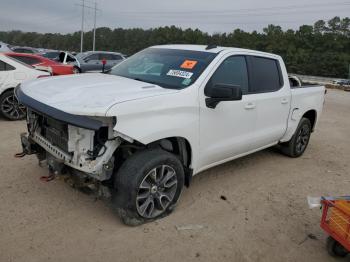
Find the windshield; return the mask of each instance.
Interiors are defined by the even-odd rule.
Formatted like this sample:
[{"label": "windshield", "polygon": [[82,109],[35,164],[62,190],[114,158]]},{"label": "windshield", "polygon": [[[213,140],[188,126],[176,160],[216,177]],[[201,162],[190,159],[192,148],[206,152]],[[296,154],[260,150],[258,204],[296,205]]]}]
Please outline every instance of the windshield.
[{"label": "windshield", "polygon": [[215,53],[195,51],[157,48],[148,48],[132,56],[120,64],[112,68],[109,73],[115,75],[155,84],[165,88],[182,89],[194,83],[204,70],[216,56]]},{"label": "windshield", "polygon": [[90,54],[92,54],[92,52],[82,52],[84,53],[79,53],[75,55],[76,58],[81,60],[85,58],[83,57],[85,57]]}]

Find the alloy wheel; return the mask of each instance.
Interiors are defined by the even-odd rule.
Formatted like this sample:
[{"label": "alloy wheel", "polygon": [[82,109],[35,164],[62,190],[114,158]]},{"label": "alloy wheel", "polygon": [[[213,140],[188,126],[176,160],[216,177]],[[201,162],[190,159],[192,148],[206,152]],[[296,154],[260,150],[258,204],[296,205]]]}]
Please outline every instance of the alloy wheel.
[{"label": "alloy wheel", "polygon": [[1,112],[10,119],[16,120],[23,119],[26,115],[26,109],[24,105],[20,104],[14,94],[11,94],[4,99],[1,105]]},{"label": "alloy wheel", "polygon": [[171,166],[167,165],[160,165],[151,170],[144,178],[140,184],[138,190],[136,201],[136,205],[139,215],[145,218],[154,218],[160,215],[165,212],[174,199],[176,192],[178,182],[176,172]]},{"label": "alloy wheel", "polygon": [[310,129],[308,125],[303,125],[300,129],[298,133],[298,134],[296,142],[296,149],[297,153],[299,153],[303,152],[306,148],[308,144],[310,137]]}]

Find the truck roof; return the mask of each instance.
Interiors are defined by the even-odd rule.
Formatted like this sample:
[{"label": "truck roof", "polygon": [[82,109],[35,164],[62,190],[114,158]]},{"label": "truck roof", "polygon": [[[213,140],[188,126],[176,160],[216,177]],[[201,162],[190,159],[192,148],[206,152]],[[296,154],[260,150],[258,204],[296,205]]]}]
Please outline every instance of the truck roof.
[{"label": "truck roof", "polygon": [[219,53],[223,51],[243,51],[251,54],[264,55],[279,57],[280,56],[271,53],[263,52],[254,50],[238,48],[230,47],[217,46],[213,48],[207,49],[208,45],[198,45],[178,44],[173,44],[171,45],[159,45],[151,47],[153,48],[176,49],[185,50],[195,51],[199,51],[213,53]]}]

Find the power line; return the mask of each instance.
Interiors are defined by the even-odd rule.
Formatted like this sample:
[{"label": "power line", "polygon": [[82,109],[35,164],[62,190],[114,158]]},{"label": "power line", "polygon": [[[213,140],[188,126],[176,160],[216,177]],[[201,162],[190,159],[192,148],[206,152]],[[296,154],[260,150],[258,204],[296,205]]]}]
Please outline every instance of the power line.
[{"label": "power line", "polygon": [[313,8],[313,9],[321,7],[325,7],[334,6],[332,7],[341,6],[350,6],[350,2],[339,2],[337,3],[314,4],[291,5],[285,6],[266,7],[260,8],[259,7],[253,8],[249,8],[229,10],[195,10],[189,11],[185,10],[175,11],[168,11],[164,10],[154,11],[123,11],[115,12],[113,13],[124,14],[167,14],[165,15],[174,14],[190,14],[203,13],[207,14],[220,13],[237,13],[255,11],[261,12],[262,11],[277,10],[282,11],[280,10],[300,9]]}]

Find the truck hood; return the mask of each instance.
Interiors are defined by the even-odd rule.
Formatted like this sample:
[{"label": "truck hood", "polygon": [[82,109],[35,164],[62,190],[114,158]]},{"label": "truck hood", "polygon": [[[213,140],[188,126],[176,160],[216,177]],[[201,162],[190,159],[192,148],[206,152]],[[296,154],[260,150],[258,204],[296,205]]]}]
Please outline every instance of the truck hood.
[{"label": "truck hood", "polygon": [[70,114],[92,116],[104,116],[110,107],[116,104],[128,101],[173,93],[179,92],[178,90],[166,89],[159,86],[136,80],[112,75],[97,73],[86,73],[88,74],[53,77],[50,77],[24,83],[21,86],[21,90],[24,94],[41,103]]}]

